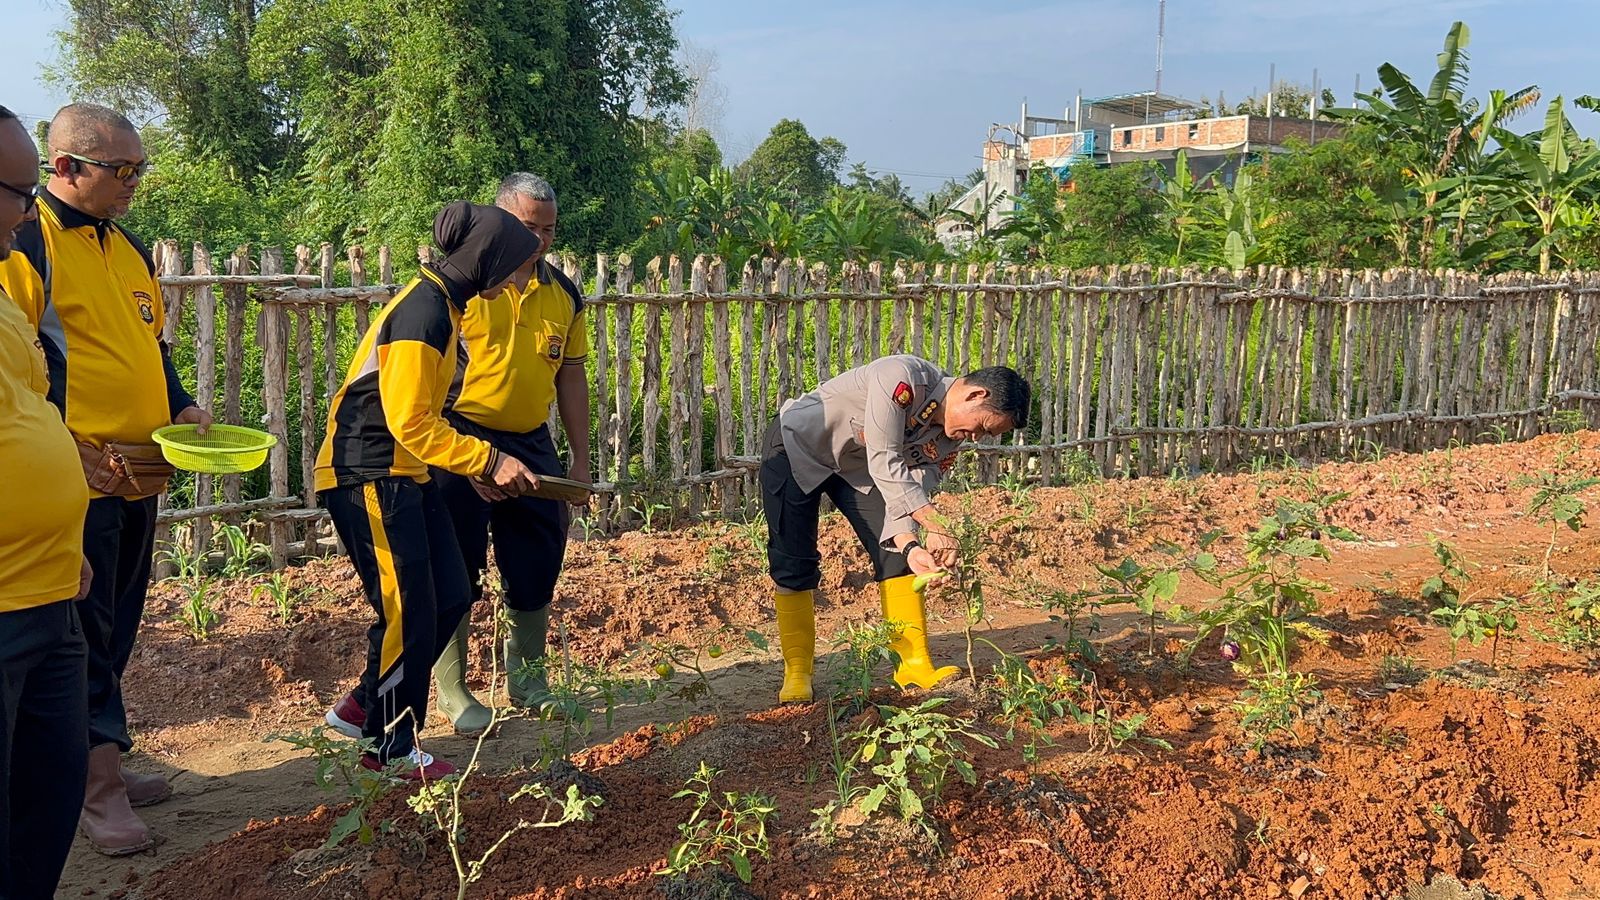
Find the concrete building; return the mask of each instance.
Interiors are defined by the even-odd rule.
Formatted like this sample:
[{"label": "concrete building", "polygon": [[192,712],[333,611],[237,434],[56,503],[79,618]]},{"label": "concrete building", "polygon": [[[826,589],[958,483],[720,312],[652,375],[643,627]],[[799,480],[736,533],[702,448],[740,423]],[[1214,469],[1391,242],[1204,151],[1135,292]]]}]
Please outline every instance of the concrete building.
[{"label": "concrete building", "polygon": [[1285,150],[1290,138],[1310,144],[1339,134],[1339,126],[1324,121],[1246,115],[1210,117],[1204,105],[1153,91],[1078,101],[1059,118],[1031,114],[1026,103],[1016,124],[992,127],[982,149],[984,180],[950,207],[963,215],[940,217],[935,230],[948,245],[972,240],[975,220],[986,221],[989,228],[1001,224],[1033,170],[1046,167],[1060,180],[1070,180],[1072,169],[1084,165],[1108,166],[1143,161],[1157,162],[1171,176],[1179,150],[1186,152],[1191,170],[1197,178],[1215,176],[1229,183],[1242,163]]}]

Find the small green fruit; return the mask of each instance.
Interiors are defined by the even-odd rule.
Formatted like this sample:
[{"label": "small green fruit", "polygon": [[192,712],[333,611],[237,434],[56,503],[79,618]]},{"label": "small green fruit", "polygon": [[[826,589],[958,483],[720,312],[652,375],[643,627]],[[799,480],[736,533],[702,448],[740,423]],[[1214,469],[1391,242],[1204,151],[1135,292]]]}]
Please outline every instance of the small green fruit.
[{"label": "small green fruit", "polygon": [[724,654],[724,649],[719,645],[712,645],[707,648],[707,655],[713,659],[718,658]]},{"label": "small green fruit", "polygon": [[660,662],[654,668],[656,674],[663,679],[669,679],[673,676],[675,671],[672,665],[666,662]]}]

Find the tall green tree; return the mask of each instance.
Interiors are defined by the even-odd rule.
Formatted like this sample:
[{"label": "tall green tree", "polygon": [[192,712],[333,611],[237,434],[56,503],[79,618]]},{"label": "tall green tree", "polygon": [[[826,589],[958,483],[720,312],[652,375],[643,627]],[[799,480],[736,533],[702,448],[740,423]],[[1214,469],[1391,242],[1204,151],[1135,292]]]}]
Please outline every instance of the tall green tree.
[{"label": "tall green tree", "polygon": [[159,119],[193,151],[218,159],[248,177],[280,166],[295,147],[294,132],[287,127],[278,97],[265,89],[249,70],[251,43],[263,3],[252,0],[68,0],[68,26],[58,34],[61,61],[50,77],[75,98],[97,100],[142,119]]},{"label": "tall green tree", "polygon": [[403,248],[425,237],[432,214],[443,201],[486,198],[498,177],[515,168],[544,173],[563,195],[563,240],[582,250],[620,245],[637,237],[642,215],[632,196],[647,148],[640,117],[669,118],[689,87],[674,61],[673,14],[662,0],[127,0],[72,0],[72,15],[62,41],[62,70],[80,93],[131,108],[165,112],[178,143],[189,153],[217,155],[241,171],[239,181],[257,193],[256,172],[267,171],[269,190],[294,197],[303,240],[382,240]]},{"label": "tall green tree", "polygon": [[835,138],[815,139],[801,121],[784,118],[774,126],[768,136],[736,170],[740,178],[772,186],[797,210],[809,210],[819,205],[838,182],[846,147]]}]

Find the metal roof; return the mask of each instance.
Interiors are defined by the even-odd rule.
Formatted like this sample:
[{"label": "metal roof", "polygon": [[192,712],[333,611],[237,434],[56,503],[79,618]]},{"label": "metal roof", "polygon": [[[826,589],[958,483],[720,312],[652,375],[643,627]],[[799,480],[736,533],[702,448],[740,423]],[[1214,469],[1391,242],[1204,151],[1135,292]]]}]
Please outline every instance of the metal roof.
[{"label": "metal roof", "polygon": [[1084,105],[1130,116],[1163,116],[1180,112],[1188,112],[1201,108],[1203,104],[1170,95],[1162,94],[1152,91],[1145,91],[1111,96],[1084,101]]}]

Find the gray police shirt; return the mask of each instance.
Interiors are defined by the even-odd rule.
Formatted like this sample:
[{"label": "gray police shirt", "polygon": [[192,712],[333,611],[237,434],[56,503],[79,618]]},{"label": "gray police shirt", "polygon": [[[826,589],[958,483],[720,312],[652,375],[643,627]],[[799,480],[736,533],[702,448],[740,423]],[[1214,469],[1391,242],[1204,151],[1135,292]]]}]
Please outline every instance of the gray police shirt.
[{"label": "gray police shirt", "polygon": [[914,533],[916,525],[910,514],[928,505],[942,474],[960,447],[933,420],[955,380],[929,361],[909,354],[885,357],[832,378],[813,391],[786,403],[779,412],[784,447],[797,485],[808,494],[818,488],[831,474],[838,474],[859,492],[881,491],[887,512],[880,539],[887,548],[897,534]]}]

